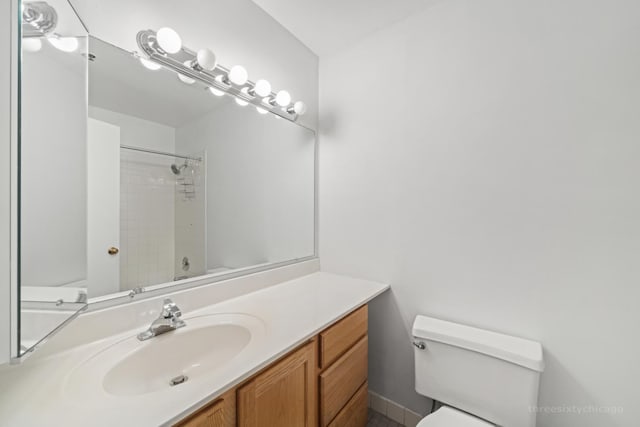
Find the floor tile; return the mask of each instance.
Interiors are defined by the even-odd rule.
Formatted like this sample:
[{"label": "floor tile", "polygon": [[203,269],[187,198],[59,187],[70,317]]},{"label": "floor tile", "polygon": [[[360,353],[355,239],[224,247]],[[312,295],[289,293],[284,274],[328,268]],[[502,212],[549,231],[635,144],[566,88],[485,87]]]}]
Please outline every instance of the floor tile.
[{"label": "floor tile", "polygon": [[369,408],[367,427],[402,427],[402,425],[374,411]]}]

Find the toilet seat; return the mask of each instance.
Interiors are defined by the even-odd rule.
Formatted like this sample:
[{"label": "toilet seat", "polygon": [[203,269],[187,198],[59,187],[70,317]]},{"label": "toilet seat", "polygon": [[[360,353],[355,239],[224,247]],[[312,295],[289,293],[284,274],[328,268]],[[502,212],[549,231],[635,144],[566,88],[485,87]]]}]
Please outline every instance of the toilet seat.
[{"label": "toilet seat", "polygon": [[417,427],[495,427],[495,425],[466,413],[450,407],[443,406],[420,421],[417,425]]}]

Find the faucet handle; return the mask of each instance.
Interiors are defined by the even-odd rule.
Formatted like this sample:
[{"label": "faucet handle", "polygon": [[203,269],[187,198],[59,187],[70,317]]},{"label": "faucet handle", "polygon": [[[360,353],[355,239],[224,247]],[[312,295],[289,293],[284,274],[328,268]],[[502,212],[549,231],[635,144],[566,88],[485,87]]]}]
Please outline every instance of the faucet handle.
[{"label": "faucet handle", "polygon": [[182,314],[180,308],[170,299],[168,298],[164,300],[163,311],[162,309],[161,317],[167,319],[181,317]]}]

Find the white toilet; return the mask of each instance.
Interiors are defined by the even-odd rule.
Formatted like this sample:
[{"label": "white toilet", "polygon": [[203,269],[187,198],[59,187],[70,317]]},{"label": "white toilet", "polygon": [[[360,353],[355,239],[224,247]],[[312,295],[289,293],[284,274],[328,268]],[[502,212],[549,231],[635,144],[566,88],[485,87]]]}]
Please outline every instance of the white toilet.
[{"label": "white toilet", "polygon": [[420,421],[417,427],[484,427],[497,425],[507,427],[536,427],[536,410],[540,375],[544,368],[542,348],[540,343],[428,317],[418,315],[414,322],[413,331],[415,350],[415,388],[418,393],[438,401],[445,405]]}]

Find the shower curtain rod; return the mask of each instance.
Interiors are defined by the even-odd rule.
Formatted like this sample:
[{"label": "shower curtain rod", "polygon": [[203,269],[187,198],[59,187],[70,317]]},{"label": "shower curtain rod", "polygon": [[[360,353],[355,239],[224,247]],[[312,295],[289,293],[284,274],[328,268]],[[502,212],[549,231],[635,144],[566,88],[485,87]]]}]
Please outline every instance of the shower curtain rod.
[{"label": "shower curtain rod", "polygon": [[203,159],[181,155],[165,152],[147,149],[140,148],[131,146],[121,145],[120,148],[135,151],[143,152],[147,153],[167,156],[171,157],[178,158],[200,162]]}]

